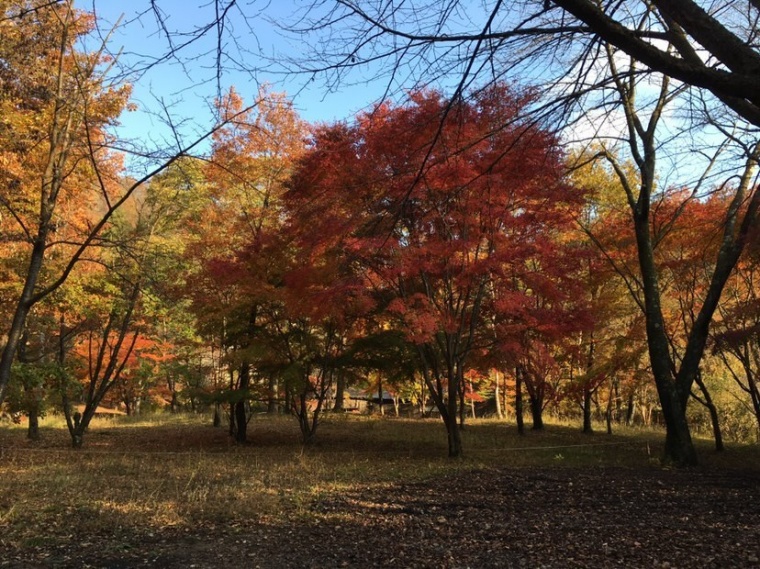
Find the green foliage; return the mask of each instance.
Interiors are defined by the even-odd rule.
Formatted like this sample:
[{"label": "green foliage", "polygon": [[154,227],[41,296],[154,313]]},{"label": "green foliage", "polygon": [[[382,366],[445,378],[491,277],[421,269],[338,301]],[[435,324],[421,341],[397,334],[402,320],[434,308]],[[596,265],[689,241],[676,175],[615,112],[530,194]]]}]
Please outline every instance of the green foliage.
[{"label": "green foliage", "polygon": [[12,377],[5,402],[10,412],[15,413],[19,412],[28,415],[33,412],[42,417],[52,408],[58,407],[59,403],[57,397],[61,389],[75,389],[76,383],[71,381],[71,377],[67,369],[63,368],[56,362],[43,361],[32,363],[14,363],[12,370]]}]

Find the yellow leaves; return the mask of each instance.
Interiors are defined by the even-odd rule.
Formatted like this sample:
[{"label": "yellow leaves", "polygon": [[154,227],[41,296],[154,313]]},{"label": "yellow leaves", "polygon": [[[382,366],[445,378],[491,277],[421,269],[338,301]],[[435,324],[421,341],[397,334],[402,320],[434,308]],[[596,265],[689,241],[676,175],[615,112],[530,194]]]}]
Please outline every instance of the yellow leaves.
[{"label": "yellow leaves", "polygon": [[[568,164],[571,169],[570,180],[572,184],[585,190],[588,194],[588,214],[592,217],[600,216],[605,212],[626,212],[628,207],[625,189],[621,181],[620,174],[625,177],[629,186],[638,193],[639,179],[635,166],[629,162],[625,162],[607,149],[599,147],[574,152],[568,159]],[[611,165],[611,162],[616,162],[621,172],[617,173]]]}]

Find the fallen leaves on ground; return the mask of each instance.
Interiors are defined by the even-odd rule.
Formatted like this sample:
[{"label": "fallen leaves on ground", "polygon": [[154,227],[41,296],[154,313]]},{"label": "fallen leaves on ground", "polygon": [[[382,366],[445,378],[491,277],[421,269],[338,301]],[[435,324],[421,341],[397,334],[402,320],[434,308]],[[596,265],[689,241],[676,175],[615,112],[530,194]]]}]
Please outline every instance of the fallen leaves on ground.
[{"label": "fallen leaves on ground", "polygon": [[504,568],[633,567],[659,568],[760,567],[760,483],[755,473],[701,470],[551,469],[503,469],[482,470],[406,484],[367,486],[316,500],[308,513],[295,512],[283,519],[252,519],[248,522],[153,530],[129,528],[103,535],[71,536],[67,544],[42,542],[22,549],[7,548],[0,539],[0,550],[5,549],[0,567],[186,567],[199,569],[224,566],[257,567],[262,569],[406,567],[425,568]]}]

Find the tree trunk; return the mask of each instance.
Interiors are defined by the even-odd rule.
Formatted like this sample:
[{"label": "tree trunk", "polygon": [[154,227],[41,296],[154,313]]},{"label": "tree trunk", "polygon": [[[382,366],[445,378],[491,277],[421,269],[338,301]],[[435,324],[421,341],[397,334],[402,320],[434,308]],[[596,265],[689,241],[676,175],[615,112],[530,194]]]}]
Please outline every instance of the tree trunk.
[{"label": "tree trunk", "polygon": [[464,430],[466,423],[466,412],[465,389],[464,378],[460,367],[458,365],[455,372],[457,379],[458,410],[460,430]]},{"label": "tree trunk", "polygon": [[587,381],[583,387],[583,428],[582,432],[585,434],[593,434],[592,419],[592,392]]},{"label": "tree trunk", "polygon": [[337,372],[335,399],[333,409],[334,412],[344,412],[345,410],[344,404],[346,383],[346,377],[345,373],[342,369]]},{"label": "tree trunk", "polygon": [[[590,375],[595,362],[595,351],[596,345],[594,331],[592,330],[589,335],[588,350],[586,361],[585,378],[583,382],[583,427],[582,432],[585,434],[593,434],[591,406],[592,406],[592,392]],[[596,291],[592,288],[592,303],[596,298]]]},{"label": "tree trunk", "polygon": [[543,413],[543,402],[539,398],[535,396],[531,396],[529,392],[529,400],[532,419],[532,430],[544,430]]},{"label": "tree trunk", "polygon": [[[229,435],[234,438],[237,430],[235,416],[235,403],[230,401],[229,408]],[[235,373],[231,366],[229,370],[229,385],[231,391],[235,389]]]},{"label": "tree trunk", "polygon": [[[644,294],[647,342],[649,357],[666,427],[666,438],[663,460],[682,466],[694,465],[698,463],[696,450],[693,444],[686,414],[686,406],[672,373],[673,363],[670,354],[670,347],[665,331],[665,322],[660,303],[660,288],[649,228],[648,202],[637,208],[634,215],[637,250]],[[643,180],[640,192],[644,195],[652,185]],[[643,171],[642,178],[648,178]]]},{"label": "tree trunk", "polygon": [[517,367],[515,371],[516,384],[515,403],[516,422],[518,434],[520,435],[524,435],[523,402],[522,386],[523,381],[521,367]]},{"label": "tree trunk", "polygon": [[278,413],[278,382],[275,376],[273,375],[268,378],[267,412],[270,416]]},{"label": "tree trunk", "polygon": [[461,436],[461,430],[455,413],[452,417],[448,412],[446,417],[444,417],[444,422],[447,430],[448,450],[448,456],[451,458],[460,458],[463,452]]},{"label": "tree trunk", "polygon": [[73,429],[71,429],[71,433],[72,443],[73,448],[81,448],[83,441],[83,435],[86,428],[82,423],[82,416],[78,411],[73,414]]},{"label": "tree trunk", "polygon": [[39,414],[37,408],[31,408],[28,413],[28,420],[27,439],[35,441],[39,439]]},{"label": "tree trunk", "polygon": [[612,435],[612,416],[613,390],[611,386],[610,390],[607,407],[605,415],[606,415],[606,426],[608,435]]},{"label": "tree trunk", "polygon": [[246,406],[248,397],[247,392],[250,385],[250,364],[246,361],[242,362],[239,377],[238,388],[240,395],[234,406],[235,422],[236,429],[235,432],[235,441],[239,443],[247,443],[247,424],[248,422]]},{"label": "tree trunk", "polygon": [[167,385],[170,391],[171,395],[170,406],[170,410],[172,414],[176,414],[178,411],[178,397],[176,389],[176,379],[170,376],[167,379]]},{"label": "tree trunk", "polygon": [[236,431],[235,408],[235,404],[230,402],[229,411],[229,422],[228,427],[229,435],[234,438]]},{"label": "tree trunk", "polygon": [[635,413],[635,401],[633,392],[631,392],[628,397],[626,412],[626,417],[625,422],[626,426],[632,426]]},{"label": "tree trunk", "polygon": [[501,374],[499,372],[495,372],[494,389],[494,394],[496,410],[497,419],[504,420],[504,413],[501,402],[500,377]]},{"label": "tree trunk", "polygon": [[710,416],[714,438],[716,451],[720,452],[724,451],[724,447],[723,440],[717,409],[703,380],[701,370],[699,370],[695,377],[695,380],[703,395],[704,400],[696,399],[707,408]]},{"label": "tree trunk", "polygon": [[11,376],[11,368],[20,344],[28,315],[32,307],[35,287],[42,267],[45,251],[45,245],[47,238],[47,231],[41,228],[40,233],[35,239],[23,289],[15,310],[10,329],[7,335],[0,359],[0,405],[4,400],[7,386]]}]

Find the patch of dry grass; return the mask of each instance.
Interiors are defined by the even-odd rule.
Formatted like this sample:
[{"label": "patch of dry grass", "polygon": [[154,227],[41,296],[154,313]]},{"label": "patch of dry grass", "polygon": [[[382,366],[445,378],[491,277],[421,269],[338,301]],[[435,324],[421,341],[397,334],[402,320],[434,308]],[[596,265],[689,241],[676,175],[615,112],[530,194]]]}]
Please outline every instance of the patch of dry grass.
[{"label": "patch of dry grass", "polygon": [[[660,451],[662,434],[637,432],[611,436],[583,436],[574,428],[550,426],[543,432],[517,436],[513,427],[497,421],[478,421],[467,426],[464,432],[465,459],[447,460],[445,434],[439,421],[407,420],[341,416],[329,417],[320,427],[317,444],[303,448],[295,422],[287,417],[258,416],[250,423],[251,445],[234,445],[224,429],[211,427],[208,417],[161,415],[142,419],[120,418],[94,420],[82,450],[71,449],[65,427],[54,419],[43,423],[40,442],[27,442],[23,428],[16,426],[0,426],[0,543],[29,546],[42,540],[86,539],[101,532],[114,533],[125,527],[137,527],[146,532],[169,526],[189,527],[206,524],[236,523],[258,517],[309,516],[311,504],[320,496],[357,487],[431,478],[463,470],[499,467],[612,467],[649,468]],[[757,465],[756,448],[737,447],[716,460],[708,450],[702,453],[709,463],[724,467]]]}]

